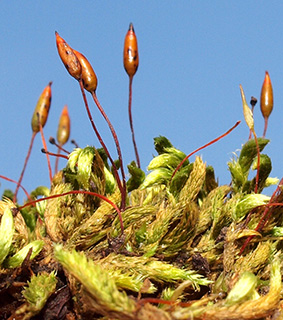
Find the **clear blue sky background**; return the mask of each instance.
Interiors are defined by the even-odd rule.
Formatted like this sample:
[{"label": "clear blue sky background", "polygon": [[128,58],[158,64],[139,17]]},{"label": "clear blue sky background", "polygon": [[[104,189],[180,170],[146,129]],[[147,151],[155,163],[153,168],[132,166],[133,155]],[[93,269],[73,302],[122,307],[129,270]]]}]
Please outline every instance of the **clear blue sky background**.
[{"label": "clear blue sky background", "polygon": [[[40,94],[49,81],[53,81],[52,90],[53,96],[50,114],[44,130],[47,139],[56,135],[59,116],[64,105],[68,105],[71,118],[71,138],[76,140],[80,146],[93,145],[100,147],[88,119],[77,82],[68,74],[59,58],[55,43],[55,29],[74,48],[86,55],[96,72],[99,81],[97,96],[115,127],[121,144],[125,165],[134,159],[127,109],[128,99],[128,77],[124,71],[122,57],[124,38],[130,22],[133,22],[138,39],[140,64],[133,83],[133,116],[137,142],[143,170],[156,153],[153,146],[153,138],[164,134],[178,148],[187,154],[226,131],[238,120],[242,120],[241,125],[225,139],[199,153],[208,164],[214,166],[216,176],[221,184],[229,183],[231,178],[226,164],[247,140],[249,132],[243,118],[239,84],[243,85],[247,98],[254,96],[259,98],[265,71],[269,71],[273,86],[275,103],[270,119],[267,137],[272,140],[266,151],[273,160],[272,176],[282,177],[282,118],[283,84],[283,3],[260,1],[185,1],[0,1],[0,65],[1,75],[0,80],[1,174],[17,180],[21,171],[31,138],[31,117]],[[36,139],[28,166],[22,184],[30,192],[38,185],[49,185],[46,157],[40,152],[42,145],[39,134]],[[89,100],[95,121],[114,158],[116,150],[108,128],[90,98]],[[255,128],[260,137],[263,131],[263,120],[258,104],[255,111]],[[0,193],[6,188],[15,189],[15,185],[1,180]],[[19,202],[24,200],[24,193],[19,193]],[[65,147],[72,151],[73,145],[69,143]],[[64,166],[64,160],[60,160],[60,167]],[[49,151],[57,151],[51,145]]]}]

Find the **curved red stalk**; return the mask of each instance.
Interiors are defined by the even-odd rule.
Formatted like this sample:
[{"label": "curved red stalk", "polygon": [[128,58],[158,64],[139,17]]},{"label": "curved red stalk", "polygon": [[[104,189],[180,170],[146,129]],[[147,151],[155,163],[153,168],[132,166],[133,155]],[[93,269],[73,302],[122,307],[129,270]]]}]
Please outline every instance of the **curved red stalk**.
[{"label": "curved red stalk", "polygon": [[[272,195],[268,204],[264,205],[267,206],[267,207],[264,212],[262,217],[255,230],[257,231],[261,231],[269,217],[270,217],[270,212],[268,215],[268,207],[272,206],[271,207],[276,205],[277,204],[273,203],[272,202],[277,195],[281,189],[281,188],[283,185],[283,178],[282,178],[279,183],[276,189]],[[265,218],[266,221],[264,223],[263,225],[262,222]]]},{"label": "curved red stalk", "polygon": [[122,196],[122,200],[124,196],[125,198],[124,192],[118,172],[116,165],[111,156],[98,131],[96,127],[89,109],[88,103],[86,97],[84,90],[83,84],[81,80],[79,82],[83,98],[87,113],[92,126],[99,141],[107,155],[113,167],[114,174],[117,182],[117,184]]},{"label": "curved red stalk", "polygon": [[[57,147],[57,153],[55,162],[54,173],[56,174],[58,171],[59,158],[62,157],[66,159],[68,159],[68,157],[62,156],[60,155],[61,151],[62,151],[67,154],[68,154],[69,156],[70,152],[63,148],[62,145],[58,144],[53,137],[50,137],[49,140],[49,142]],[[53,155],[53,156],[56,154],[48,152],[50,153],[49,154],[49,155]]]},{"label": "curved red stalk", "polygon": [[32,201],[32,200],[29,194],[25,188],[20,184],[19,184],[20,183],[16,181],[7,177],[0,175],[0,179],[1,178],[10,182],[12,182],[18,184],[21,189],[23,190],[29,200]]},{"label": "curved red stalk", "polygon": [[57,146],[58,150],[59,152],[59,150],[69,155],[71,153],[69,151],[63,148],[63,147],[56,143],[55,145]]},{"label": "curved red stalk", "polygon": [[47,154],[51,156],[55,156],[57,158],[62,158],[68,160],[69,160],[68,156],[64,155],[62,155],[59,153],[53,153],[44,149],[44,148],[41,149],[42,153],[43,153]]},{"label": "curved red stalk", "polygon": [[[55,139],[52,137],[50,137],[49,140],[50,143],[54,145],[59,149],[65,153],[69,155],[70,153],[69,151],[63,148],[60,144],[56,143]],[[76,147],[78,147],[77,145]]]},{"label": "curved red stalk", "polygon": [[46,153],[45,151],[47,160],[49,174],[50,182],[51,185],[52,183],[52,171],[51,167],[50,160],[48,152],[46,142],[44,136],[43,129],[42,125],[40,121],[39,114],[37,113],[38,118],[39,130],[40,128],[41,137],[44,149],[47,151]]},{"label": "curved red stalk", "polygon": [[268,125],[268,117],[265,117],[264,120],[264,125],[263,138],[265,138]]},{"label": "curved red stalk", "polygon": [[83,190],[72,190],[67,192],[59,194],[56,194],[35,200],[30,201],[32,202],[27,203],[17,209],[21,210],[26,207],[42,201],[56,198],[64,196],[71,194],[86,194],[90,195],[95,196],[107,202],[108,203],[117,211],[120,222],[120,224],[122,235],[124,232],[124,228],[121,211],[120,210],[115,203],[114,203],[106,197],[97,193],[89,191]]},{"label": "curved red stalk", "polygon": [[257,193],[258,191],[259,176],[260,162],[260,151],[258,143],[257,137],[255,133],[255,131],[253,131],[253,134],[254,136],[257,149],[257,170],[256,179],[255,188],[254,192]]},{"label": "curved red stalk", "polygon": [[14,193],[13,202],[15,203],[17,199],[17,194],[21,184],[24,174],[28,161],[30,156],[34,141],[35,137],[37,133],[38,132],[33,131],[31,139],[30,144],[27,155],[25,159],[24,165],[19,179],[17,183],[17,186]]},{"label": "curved red stalk", "polygon": [[132,110],[131,112],[132,106],[132,86],[133,76],[130,76],[129,79],[129,100],[128,107],[129,119],[132,136],[132,138],[135,154],[137,162],[138,168],[140,168],[140,161],[137,146],[136,144],[134,130],[132,116]]},{"label": "curved red stalk", "polygon": [[79,146],[77,142],[73,139],[70,141],[76,148],[79,148]]},{"label": "curved red stalk", "polygon": [[175,301],[166,300],[158,298],[142,298],[144,299],[140,299],[138,302],[139,305],[143,305],[147,303],[161,304],[172,305],[177,305],[179,304]]},{"label": "curved red stalk", "polygon": [[171,177],[171,178],[170,182],[174,176],[181,167],[186,160],[194,154],[199,151],[213,144],[226,136],[238,126],[241,122],[242,121],[237,121],[235,125],[226,132],[220,136],[206,144],[199,148],[195,150],[184,158],[177,167],[174,171]]},{"label": "curved red stalk", "polygon": [[[252,131],[250,128],[249,135],[249,139],[247,140],[250,140],[252,136]],[[252,105],[251,112],[252,110],[252,114],[254,114],[254,105]]]},{"label": "curved red stalk", "polygon": [[[273,203],[272,202],[283,185],[283,178],[282,178],[279,183],[276,189],[272,195],[268,204],[262,205],[267,207],[265,209],[261,218],[255,230],[256,231],[260,232],[263,228],[268,220],[272,212],[272,210],[269,211],[269,207],[271,207],[279,205],[283,205],[283,204]],[[254,236],[254,235],[250,236],[249,236],[244,243],[239,253],[240,254],[242,254],[248,244]]]},{"label": "curved red stalk", "polygon": [[[61,150],[59,147],[57,150],[56,160],[55,161],[55,165],[54,169],[55,173],[55,175],[58,171],[59,158],[61,157],[61,153],[60,155]],[[50,153],[49,153],[50,155],[52,154]],[[53,153],[52,155],[54,155]],[[68,160],[68,157],[67,158]]]},{"label": "curved red stalk", "polygon": [[127,194],[126,187],[126,181],[123,163],[121,150],[117,135],[113,126],[108,117],[104,111],[104,110],[99,102],[95,92],[93,90],[91,93],[94,101],[102,115],[106,121],[109,127],[113,137],[116,147],[120,164],[121,171],[123,183],[123,189],[122,196],[121,209],[123,210],[125,209],[126,201],[126,192]]}]

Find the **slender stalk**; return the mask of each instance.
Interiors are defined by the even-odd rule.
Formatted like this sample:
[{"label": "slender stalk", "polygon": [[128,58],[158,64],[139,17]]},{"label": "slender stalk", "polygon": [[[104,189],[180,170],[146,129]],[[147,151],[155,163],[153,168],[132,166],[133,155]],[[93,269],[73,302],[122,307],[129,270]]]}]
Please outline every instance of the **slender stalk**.
[{"label": "slender stalk", "polygon": [[117,182],[117,184],[122,196],[122,200],[124,196],[125,198],[124,192],[118,172],[116,165],[111,156],[98,131],[96,127],[89,109],[88,103],[86,97],[83,86],[82,81],[79,81],[80,86],[84,102],[89,119],[97,137],[99,141],[106,153],[113,167],[113,171]]},{"label": "slender stalk", "polygon": [[[252,96],[250,101],[252,114],[254,114],[254,108],[257,103],[257,99],[256,98]],[[252,135],[252,130],[250,129],[249,137],[249,141],[251,139]]]},{"label": "slender stalk", "polygon": [[68,156],[60,154],[61,153],[53,153],[49,151],[44,149],[44,148],[41,149],[42,153],[43,153],[47,154],[51,156],[55,156],[57,158],[63,158],[67,160],[69,159]]},{"label": "slender stalk", "polygon": [[96,95],[95,92],[90,93],[92,94],[93,99],[99,110],[102,115],[106,121],[112,134],[116,147],[121,167],[121,171],[124,184],[124,187],[126,184],[126,178],[124,170],[123,161],[122,156],[121,149],[116,132],[106,113],[105,112],[102,107],[98,100]]},{"label": "slender stalk", "polygon": [[253,134],[254,136],[257,149],[257,170],[256,179],[255,188],[254,192],[257,193],[258,191],[259,176],[260,162],[260,151],[258,143],[258,140],[254,130],[253,129]]},{"label": "slender stalk", "polygon": [[68,154],[70,154],[70,152],[62,147],[62,145],[58,144],[53,137],[50,137],[49,140],[50,143],[54,145],[59,149],[65,153]]},{"label": "slender stalk", "polygon": [[142,167],[140,165],[140,161],[137,147],[135,139],[134,129],[133,125],[132,114],[131,108],[132,110],[132,86],[133,76],[130,76],[129,79],[129,100],[128,107],[129,119],[132,136],[132,139],[135,152],[136,159],[138,167],[138,168]]},{"label": "slender stalk", "polygon": [[171,305],[170,306],[178,305],[178,302],[169,300],[166,300],[158,298],[143,298],[139,300],[138,299],[138,304],[141,305],[141,306],[147,304],[145,303],[157,304]]},{"label": "slender stalk", "polygon": [[114,203],[106,197],[100,194],[94,192],[83,190],[72,190],[67,192],[59,194],[53,194],[53,195],[31,201],[18,208],[20,210],[30,205],[33,205],[39,202],[64,196],[71,194],[86,194],[94,196],[99,198],[107,202],[108,203],[117,211],[120,223],[121,231],[123,235],[124,231],[124,227],[123,222],[122,215],[120,210],[115,203]]},{"label": "slender stalk", "polygon": [[[268,204],[265,205],[266,207],[260,220],[255,230],[256,231],[260,232],[263,228],[268,220],[273,210],[272,211],[273,207],[269,212],[269,207],[271,207],[279,205],[280,204],[274,203],[272,203],[275,198],[280,191],[282,186],[283,186],[283,178],[282,178],[279,183],[276,189],[272,195]],[[241,255],[251,240],[252,238],[253,240],[254,235],[250,236],[249,236],[244,243],[239,253]]]},{"label": "slender stalk", "polygon": [[268,125],[268,117],[265,117],[264,120],[264,125],[263,138],[265,138]]},{"label": "slender stalk", "polygon": [[79,146],[75,140],[73,138],[70,142],[77,148],[79,148]]},{"label": "slender stalk", "polygon": [[226,136],[232,131],[239,125],[241,121],[237,121],[235,125],[226,132],[215,139],[206,144],[199,148],[195,150],[184,158],[177,167],[174,171],[171,177],[171,180],[187,159],[197,152],[213,144]]},{"label": "slender stalk", "polygon": [[[39,119],[39,114],[37,114],[38,116],[38,122],[41,135],[41,137],[44,149],[47,151],[48,151],[44,135],[43,130],[43,128]],[[52,172],[50,160],[48,152],[46,152],[46,155],[48,167],[50,182],[51,185],[52,183]]]},{"label": "slender stalk", "polygon": [[[250,128],[249,135],[249,141],[251,139],[252,135],[252,131]],[[254,105],[252,105],[251,111],[252,109],[252,114],[254,114]]]},{"label": "slender stalk", "polygon": [[17,194],[21,184],[24,174],[28,161],[30,156],[34,141],[35,137],[37,133],[33,131],[31,139],[30,144],[27,155],[25,159],[24,165],[19,179],[15,191],[13,199],[14,204],[15,203],[17,198]]},{"label": "slender stalk", "polygon": [[123,163],[120,145],[118,139],[118,138],[113,126],[110,121],[104,110],[99,102],[97,97],[94,91],[92,91],[92,96],[94,100],[94,101],[102,115],[106,121],[108,125],[113,136],[117,151],[119,160],[120,162],[121,172],[123,181],[124,197],[122,197],[122,206],[123,210],[125,209],[125,205],[126,185],[126,181]]},{"label": "slender stalk", "polygon": [[[20,184],[19,186],[24,192],[29,200],[32,201],[32,200],[29,194],[25,188]],[[18,182],[14,180],[4,176],[0,175],[0,179],[1,178],[10,182],[12,182],[18,184]]]},{"label": "slender stalk", "polygon": [[57,154],[55,162],[55,166],[54,171],[55,169],[55,175],[58,171],[59,157],[61,156],[60,153],[61,150],[58,146],[57,153]]}]

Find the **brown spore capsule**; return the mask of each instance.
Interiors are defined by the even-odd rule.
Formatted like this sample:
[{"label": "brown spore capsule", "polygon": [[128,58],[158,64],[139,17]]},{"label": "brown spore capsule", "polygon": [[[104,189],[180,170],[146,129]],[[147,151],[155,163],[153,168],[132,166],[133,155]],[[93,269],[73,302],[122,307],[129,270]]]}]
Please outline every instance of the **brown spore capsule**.
[{"label": "brown spore capsule", "polygon": [[32,130],[34,132],[39,132],[40,128],[39,127],[39,121],[41,125],[43,128],[47,120],[51,104],[51,100],[52,96],[51,88],[52,82],[49,82],[49,83],[44,89],[42,93],[39,98],[34,111],[31,122]]},{"label": "brown spore capsule", "polygon": [[58,143],[62,146],[68,141],[70,134],[70,119],[67,105],[65,105],[62,111],[59,122],[58,126],[57,135],[57,139]]},{"label": "brown spore capsule", "polygon": [[269,117],[273,109],[273,90],[270,78],[268,71],[266,71],[265,74],[265,78],[262,86],[261,93],[260,106],[262,114],[264,118],[264,126],[263,137],[265,137],[267,129]]},{"label": "brown spore capsule", "polygon": [[82,72],[82,68],[78,59],[73,50],[66,42],[63,38],[59,36],[58,32],[55,32],[57,49],[60,57],[69,74],[77,80],[80,80]]},{"label": "brown spore capsule", "polygon": [[130,23],[129,29],[125,37],[124,46],[124,55],[123,53],[124,61],[124,67],[129,77],[133,77],[137,70],[138,69],[139,61],[138,47],[136,34],[135,33],[134,28],[132,23]]},{"label": "brown spore capsule", "polygon": [[85,56],[81,53],[73,49],[73,51],[77,57],[81,65],[82,69],[81,79],[83,83],[83,85],[86,90],[90,92],[95,92],[97,87],[97,78],[95,73],[91,65]]},{"label": "brown spore capsule", "polygon": [[260,106],[262,114],[264,118],[268,118],[270,115],[273,109],[273,90],[270,78],[268,71],[266,71],[264,80],[261,91],[261,95]]}]

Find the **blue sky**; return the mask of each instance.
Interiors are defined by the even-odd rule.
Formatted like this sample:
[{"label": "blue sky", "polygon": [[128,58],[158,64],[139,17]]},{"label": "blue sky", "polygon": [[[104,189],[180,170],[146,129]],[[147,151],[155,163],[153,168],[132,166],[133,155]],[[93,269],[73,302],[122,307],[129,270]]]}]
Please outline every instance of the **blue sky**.
[{"label": "blue sky", "polygon": [[[283,4],[279,1],[272,4],[261,1],[188,1],[57,1],[53,3],[44,1],[1,1],[0,38],[0,79],[1,173],[16,181],[20,175],[31,137],[31,117],[40,94],[49,81],[53,81],[52,90],[53,97],[49,117],[44,130],[46,138],[56,135],[59,116],[64,105],[68,105],[71,118],[71,138],[76,140],[81,147],[88,145],[100,146],[89,123],[77,82],[69,76],[59,58],[55,43],[55,30],[74,48],[83,53],[91,63],[98,77],[97,96],[117,131],[126,165],[134,158],[127,111],[128,97],[128,77],[124,71],[122,56],[124,38],[130,22],[134,24],[139,46],[140,65],[133,82],[133,117],[137,144],[143,170],[156,153],[153,146],[153,138],[163,134],[178,148],[187,154],[228,130],[238,119],[243,121],[236,130],[223,140],[199,153],[208,164],[213,166],[220,185],[231,182],[227,163],[248,139],[248,129],[243,118],[239,84],[243,85],[248,100],[253,95],[259,99],[265,71],[269,70],[274,92],[274,108],[269,120],[267,135],[271,142],[264,151],[272,158],[273,167],[272,176],[282,178],[282,130],[283,60],[282,20]],[[40,152],[42,145],[39,134],[36,139],[27,169],[22,184],[30,192],[38,185],[49,185],[46,157]],[[113,157],[116,158],[116,150],[108,128],[89,97],[89,102],[96,123]],[[259,137],[263,131],[263,120],[258,104],[255,111],[255,128]],[[6,188],[16,189],[14,184],[1,180],[0,193]],[[71,151],[74,146],[69,143],[64,146]],[[25,196],[19,192],[19,203]],[[64,167],[65,161],[60,159],[60,167]],[[49,151],[55,151],[55,147],[49,146]],[[271,194],[272,188],[266,191]]]}]

